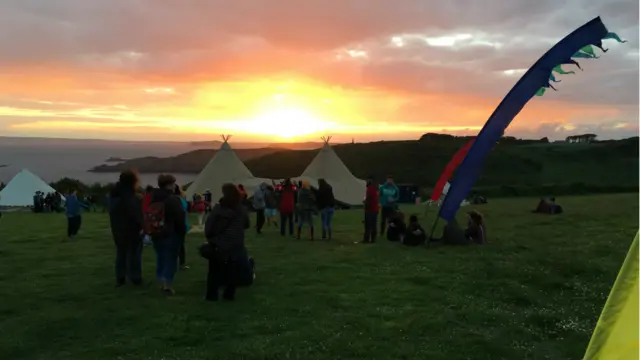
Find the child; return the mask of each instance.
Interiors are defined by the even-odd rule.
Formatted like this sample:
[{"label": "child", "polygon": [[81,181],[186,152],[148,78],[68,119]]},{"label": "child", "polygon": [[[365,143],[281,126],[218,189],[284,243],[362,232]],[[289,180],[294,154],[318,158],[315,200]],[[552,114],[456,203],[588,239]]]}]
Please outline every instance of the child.
[{"label": "child", "polygon": [[407,228],[404,217],[404,215],[401,211],[398,210],[389,217],[389,228],[387,231],[387,240],[395,242],[402,241],[406,232]]},{"label": "child", "polygon": [[206,211],[209,205],[208,204],[200,195],[197,195],[195,201],[193,205],[194,208],[197,213],[199,226],[201,227],[203,226],[203,222]]},{"label": "child", "polygon": [[404,245],[411,246],[417,246],[425,243],[426,238],[426,234],[424,230],[419,223],[416,215],[411,215],[405,236],[402,242]]}]

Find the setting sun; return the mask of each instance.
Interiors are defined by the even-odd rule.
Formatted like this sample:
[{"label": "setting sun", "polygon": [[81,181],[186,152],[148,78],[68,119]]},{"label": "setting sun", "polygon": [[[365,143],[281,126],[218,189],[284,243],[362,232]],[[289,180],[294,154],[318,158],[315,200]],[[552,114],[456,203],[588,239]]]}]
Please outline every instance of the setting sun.
[{"label": "setting sun", "polygon": [[331,124],[322,120],[309,112],[305,110],[294,108],[286,108],[272,111],[259,115],[255,119],[248,121],[247,125],[251,132],[255,132],[260,134],[278,136],[282,138],[287,139],[319,133],[328,130]]}]

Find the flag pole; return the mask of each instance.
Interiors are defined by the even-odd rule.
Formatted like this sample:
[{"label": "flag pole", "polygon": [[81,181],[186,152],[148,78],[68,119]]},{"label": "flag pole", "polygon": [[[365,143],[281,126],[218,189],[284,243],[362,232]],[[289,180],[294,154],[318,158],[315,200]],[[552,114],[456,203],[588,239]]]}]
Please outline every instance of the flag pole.
[{"label": "flag pole", "polygon": [[438,216],[437,215],[432,226],[429,236],[426,241],[427,245],[429,245],[433,236],[433,234],[438,223],[440,217]]}]

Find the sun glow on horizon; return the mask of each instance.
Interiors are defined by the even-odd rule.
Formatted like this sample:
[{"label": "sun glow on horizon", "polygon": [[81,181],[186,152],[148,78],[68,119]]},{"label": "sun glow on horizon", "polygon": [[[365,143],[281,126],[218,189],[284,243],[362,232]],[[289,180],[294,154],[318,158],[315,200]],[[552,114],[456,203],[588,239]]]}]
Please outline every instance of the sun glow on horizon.
[{"label": "sun glow on horizon", "polygon": [[277,136],[283,139],[289,139],[306,136],[322,132],[328,130],[332,127],[332,123],[323,120],[308,111],[300,108],[290,107],[272,110],[265,112],[248,121],[238,124],[243,131],[249,131],[257,134]]}]

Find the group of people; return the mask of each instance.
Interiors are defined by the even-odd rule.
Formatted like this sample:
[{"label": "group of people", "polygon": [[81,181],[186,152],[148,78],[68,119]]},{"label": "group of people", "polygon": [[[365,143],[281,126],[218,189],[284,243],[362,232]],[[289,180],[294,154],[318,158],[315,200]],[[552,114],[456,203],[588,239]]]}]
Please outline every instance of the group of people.
[{"label": "group of people", "polygon": [[56,192],[51,192],[46,194],[41,191],[36,191],[33,197],[33,211],[36,213],[61,212],[63,208],[62,205],[62,197],[60,193]]},{"label": "group of people", "polygon": [[317,189],[311,187],[309,181],[300,181],[297,186],[290,179],[286,179],[281,184],[275,185],[261,184],[253,195],[251,206],[257,212],[256,223],[256,230],[258,234],[262,233],[263,226],[273,224],[277,226],[276,216],[280,214],[280,234],[294,236],[294,227],[297,240],[301,238],[303,229],[307,228],[309,232],[309,240],[315,240],[315,218],[319,213],[321,219],[322,239],[333,239],[333,217],[335,210],[335,200],[332,187],[323,179],[319,179]]},{"label": "group of people", "polygon": [[[143,239],[148,236],[151,240],[156,254],[156,279],[162,292],[167,295],[175,295],[173,285],[180,258],[184,258],[184,244],[189,225],[187,218],[188,206],[184,193],[172,175],[162,175],[158,177],[157,188],[148,188],[142,198],[135,193],[139,185],[138,175],[133,171],[123,171],[111,195],[109,214],[112,233],[116,247],[116,256],[115,269],[117,286],[124,285],[127,278],[135,285],[142,284],[142,272],[141,257],[143,246]],[[208,256],[209,266],[207,284],[206,299],[212,301],[218,300],[220,289],[224,289],[222,297],[226,300],[234,300],[236,286],[251,284],[254,274],[254,263],[248,256],[244,243],[244,231],[249,225],[249,218],[246,210],[242,205],[241,194],[237,186],[226,183],[222,188],[223,196],[211,209],[205,222],[204,234],[208,245],[213,248],[213,256]]]},{"label": "group of people", "polygon": [[[261,184],[250,201],[243,187],[230,183],[222,186],[222,198],[214,202],[209,191],[195,197],[189,203],[174,176],[165,174],[158,176],[157,187],[147,187],[143,195],[138,195],[139,179],[136,171],[123,171],[109,197],[109,213],[111,229],[116,249],[115,271],[116,287],[124,286],[127,280],[136,285],[142,285],[142,253],[145,240],[151,243],[156,255],[156,281],[165,295],[175,295],[173,284],[178,268],[187,269],[186,263],[185,240],[190,228],[188,212],[197,211],[200,223],[204,222],[204,236],[206,240],[199,253],[208,260],[206,300],[217,301],[222,290],[222,299],[233,301],[237,287],[251,284],[255,275],[255,263],[248,255],[245,245],[245,230],[249,228],[249,207],[256,211],[255,231],[261,235],[265,225],[278,224],[275,218],[280,215],[280,234],[301,238],[304,227],[309,229],[309,239],[314,240],[315,218],[320,213],[323,239],[333,239],[333,219],[336,203],[331,185],[323,179],[318,180],[318,188],[312,188],[306,180],[295,185],[289,178],[280,184]],[[486,233],[482,216],[474,211],[468,213],[468,227],[463,232],[454,220],[446,225],[442,239],[429,238],[415,215],[410,216],[408,224],[398,206],[399,190],[390,175],[384,184],[377,186],[372,179],[368,179],[364,204],[364,236],[361,243],[374,243],[378,232],[377,218],[380,214],[380,236],[386,235],[388,240],[410,246],[415,246],[429,242],[451,244],[486,243]],[[68,236],[73,239],[81,225],[81,208],[88,208],[73,192],[66,196],[66,213],[68,220]]]},{"label": "group of people", "polygon": [[384,236],[386,231],[387,240],[401,243],[408,246],[416,246],[428,243],[459,244],[486,244],[486,234],[483,216],[478,211],[471,211],[467,213],[467,228],[463,231],[455,219],[449,222],[445,227],[442,238],[429,237],[423,228],[419,223],[417,215],[410,215],[408,225],[405,220],[405,215],[399,208],[397,202],[399,198],[399,189],[394,183],[392,176],[388,176],[384,184],[377,186],[371,178],[367,180],[367,186],[365,198],[364,229],[364,236],[361,243],[366,244],[375,243],[377,234],[377,219],[380,214],[380,235]]}]

